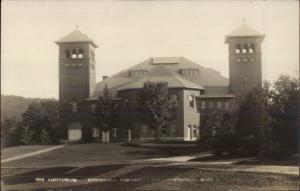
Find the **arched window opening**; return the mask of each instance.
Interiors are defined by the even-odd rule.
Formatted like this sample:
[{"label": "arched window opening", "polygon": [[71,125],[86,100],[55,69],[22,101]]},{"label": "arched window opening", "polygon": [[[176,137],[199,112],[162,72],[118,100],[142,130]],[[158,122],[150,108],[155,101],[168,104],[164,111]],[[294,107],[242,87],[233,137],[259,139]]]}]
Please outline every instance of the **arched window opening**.
[{"label": "arched window opening", "polygon": [[70,50],[68,48],[65,52],[65,56],[66,58],[70,58],[71,57]]},{"label": "arched window opening", "polygon": [[72,58],[77,58],[77,52],[74,48],[72,51]]},{"label": "arched window opening", "polygon": [[235,53],[237,54],[241,53],[241,45],[239,44],[236,45]]},{"label": "arched window opening", "polygon": [[79,49],[78,56],[78,58],[83,58],[83,50],[81,49]]},{"label": "arched window opening", "polygon": [[243,47],[242,52],[243,54],[248,53],[248,44],[244,44]]},{"label": "arched window opening", "polygon": [[250,46],[249,51],[249,53],[254,53],[255,51],[255,44],[252,43]]}]

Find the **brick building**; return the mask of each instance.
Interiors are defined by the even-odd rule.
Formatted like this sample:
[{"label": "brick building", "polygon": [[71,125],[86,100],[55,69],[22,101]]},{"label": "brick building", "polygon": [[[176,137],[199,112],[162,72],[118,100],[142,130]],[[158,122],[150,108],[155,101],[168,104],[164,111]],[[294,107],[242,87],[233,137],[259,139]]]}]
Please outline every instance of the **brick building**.
[{"label": "brick building", "polygon": [[[213,69],[204,67],[184,57],[155,57],[147,59],[140,63],[109,77],[104,77],[102,81],[95,83],[95,49],[98,45],[86,35],[81,32],[77,29],[71,33],[57,41],[59,48],[59,102],[60,108],[61,130],[65,136],[70,140],[75,140],[92,137],[101,139],[108,136],[112,139],[131,139],[145,140],[154,138],[154,133],[139,117],[140,114],[136,111],[137,106],[136,95],[146,81],[164,81],[168,82],[170,101],[172,103],[171,114],[172,117],[168,124],[162,131],[162,139],[169,140],[177,140],[188,141],[197,140],[201,132],[200,124],[201,116],[210,114],[212,110],[217,109],[225,110],[230,108],[230,106],[236,97],[242,96],[255,87],[261,86],[262,82],[261,59],[261,45],[264,35],[248,26],[244,24],[226,36],[225,41],[229,46],[229,79],[225,78],[217,71]],[[115,101],[120,105],[120,113],[125,115],[129,113],[135,116],[135,120],[129,125],[122,123],[115,125],[110,131],[110,133],[105,133],[95,121],[95,111],[98,106],[99,98],[102,94],[105,86],[107,86]]]}]

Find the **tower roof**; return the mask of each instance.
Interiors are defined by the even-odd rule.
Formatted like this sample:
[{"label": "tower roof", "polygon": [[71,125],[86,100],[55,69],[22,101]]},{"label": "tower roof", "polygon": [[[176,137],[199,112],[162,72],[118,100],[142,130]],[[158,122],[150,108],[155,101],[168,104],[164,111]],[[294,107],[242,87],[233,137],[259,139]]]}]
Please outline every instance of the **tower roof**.
[{"label": "tower roof", "polygon": [[226,40],[225,40],[227,43],[228,39],[228,38],[235,37],[262,37],[266,36],[262,33],[251,27],[244,23],[242,25],[232,32],[227,35],[226,36]]},{"label": "tower roof", "polygon": [[88,37],[88,36],[77,29],[76,29],[70,33],[62,38],[54,42],[58,43],[56,44],[64,43],[81,42],[90,42],[93,46],[97,48],[98,47],[96,43]]}]

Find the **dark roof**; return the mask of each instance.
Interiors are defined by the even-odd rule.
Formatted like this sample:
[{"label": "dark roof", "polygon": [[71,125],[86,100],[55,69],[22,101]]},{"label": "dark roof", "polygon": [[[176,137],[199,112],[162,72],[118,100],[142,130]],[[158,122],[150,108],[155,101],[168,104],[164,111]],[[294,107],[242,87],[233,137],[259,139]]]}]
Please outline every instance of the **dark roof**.
[{"label": "dark roof", "polygon": [[90,42],[93,46],[97,48],[98,47],[96,43],[88,37],[88,36],[77,29],[76,29],[70,33],[62,38],[54,42],[58,43],[56,44],[64,43],[81,42]]},{"label": "dark roof", "polygon": [[[156,74],[157,80],[162,81],[163,78],[166,80],[166,78],[173,79],[176,81],[185,81],[177,83],[190,84],[187,86],[193,86],[197,85],[198,87],[213,86],[221,86],[228,87],[228,79],[221,75],[220,73],[213,69],[204,67],[189,60],[183,57],[158,57],[154,58],[150,58],[138,64],[133,66],[110,77],[96,84],[95,95],[100,95],[106,83],[113,95],[119,90],[127,86],[134,86],[134,83],[138,83],[137,81],[142,78],[144,81],[147,75],[138,77],[130,76],[131,71],[147,71],[150,73],[152,73],[150,78],[154,79]],[[199,73],[198,75],[181,75],[180,73],[182,69],[197,69]],[[172,77],[164,77],[166,73],[162,73],[155,69],[162,66],[166,70],[172,74]]]},{"label": "dark roof", "polygon": [[225,40],[227,43],[228,39],[228,38],[235,37],[262,37],[266,36],[262,33],[251,27],[244,23],[242,25],[232,32],[227,35],[226,36],[226,40]]}]

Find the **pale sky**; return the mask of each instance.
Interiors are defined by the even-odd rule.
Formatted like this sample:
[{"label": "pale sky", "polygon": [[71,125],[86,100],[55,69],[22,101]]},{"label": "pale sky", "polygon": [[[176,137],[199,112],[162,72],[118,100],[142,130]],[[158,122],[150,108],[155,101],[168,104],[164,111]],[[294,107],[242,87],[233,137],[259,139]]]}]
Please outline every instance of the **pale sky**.
[{"label": "pale sky", "polygon": [[276,79],[281,73],[297,77],[299,66],[299,1],[295,0],[285,1],[153,1],[85,1],[81,0],[23,1],[11,0],[2,2],[1,9],[1,93],[7,95],[17,95],[27,97],[58,98],[58,46],[53,42],[74,30],[76,25],[80,26],[79,30],[86,34],[100,46],[96,51],[96,80],[100,81],[103,75],[111,75],[136,64],[150,57],[165,56],[183,56],[203,66],[213,68],[221,72],[224,76],[228,77],[228,45],[224,43],[225,35],[231,32],[241,25],[244,18],[248,25],[265,34],[262,50],[263,78],[271,81]]}]

